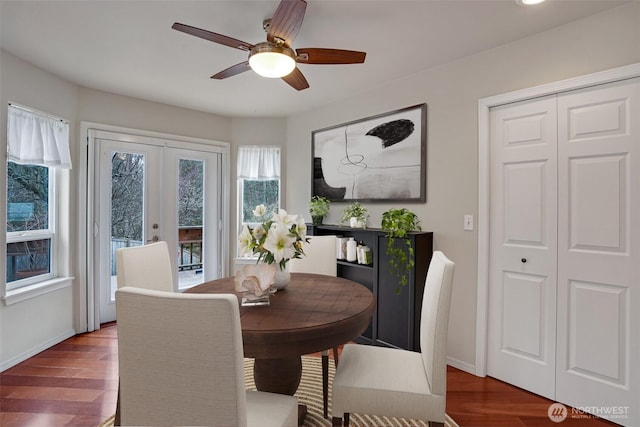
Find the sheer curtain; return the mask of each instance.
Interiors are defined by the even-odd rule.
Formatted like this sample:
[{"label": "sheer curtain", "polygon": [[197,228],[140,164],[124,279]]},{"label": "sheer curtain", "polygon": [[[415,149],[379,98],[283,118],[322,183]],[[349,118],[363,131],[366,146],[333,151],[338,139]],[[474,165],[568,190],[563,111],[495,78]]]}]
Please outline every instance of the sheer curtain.
[{"label": "sheer curtain", "polygon": [[8,160],[17,163],[71,169],[71,163],[69,145],[69,126],[67,122],[21,108],[10,104],[8,109],[7,132]]},{"label": "sheer curtain", "polygon": [[279,179],[280,175],[280,147],[274,146],[240,146],[238,149],[237,174],[239,179]]}]

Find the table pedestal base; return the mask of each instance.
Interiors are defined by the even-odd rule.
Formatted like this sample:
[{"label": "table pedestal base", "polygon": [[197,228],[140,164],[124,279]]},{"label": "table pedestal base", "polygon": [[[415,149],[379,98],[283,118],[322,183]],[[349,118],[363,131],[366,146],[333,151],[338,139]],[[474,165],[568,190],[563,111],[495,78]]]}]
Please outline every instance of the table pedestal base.
[{"label": "table pedestal base", "polygon": [[302,365],[301,356],[296,357],[281,359],[255,359],[254,368],[254,380],[258,390],[282,394],[291,395],[295,393],[300,383],[302,371]]},{"label": "table pedestal base", "polygon": [[[254,379],[257,390],[262,391],[290,395],[294,395],[300,383],[302,371],[302,365],[301,356],[296,357],[279,359],[255,359],[254,366]],[[306,405],[298,405],[298,425],[302,426],[307,413],[307,409]]]}]

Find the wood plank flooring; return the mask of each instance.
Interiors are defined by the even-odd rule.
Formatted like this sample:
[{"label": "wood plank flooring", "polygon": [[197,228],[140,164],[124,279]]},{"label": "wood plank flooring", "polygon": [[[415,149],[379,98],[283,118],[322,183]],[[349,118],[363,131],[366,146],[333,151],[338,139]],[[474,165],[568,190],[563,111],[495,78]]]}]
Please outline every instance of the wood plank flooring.
[{"label": "wood plank flooring", "polygon": [[117,393],[117,330],[114,323],[98,331],[73,337],[5,371],[0,374],[0,423],[1,427],[46,426],[97,426],[100,422],[114,413]]},{"label": "wood plank flooring", "polygon": [[[98,331],[73,337],[0,374],[0,423],[1,427],[95,426],[115,412],[117,388],[117,330],[114,324],[108,324]],[[598,427],[616,425],[600,419],[570,417],[558,424],[551,422],[547,415],[547,409],[553,402],[491,378],[480,378],[450,367],[448,373],[447,413],[463,427],[481,426],[502,427],[554,426],[569,427]]]}]

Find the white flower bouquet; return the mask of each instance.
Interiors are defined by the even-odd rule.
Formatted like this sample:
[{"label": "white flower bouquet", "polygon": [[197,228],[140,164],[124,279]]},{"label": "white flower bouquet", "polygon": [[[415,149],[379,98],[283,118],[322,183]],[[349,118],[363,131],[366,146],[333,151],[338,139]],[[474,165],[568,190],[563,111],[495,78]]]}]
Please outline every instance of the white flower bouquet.
[{"label": "white flower bouquet", "polygon": [[280,270],[284,270],[288,261],[293,258],[300,258],[304,255],[303,244],[308,242],[306,235],[306,225],[303,218],[298,215],[289,215],[285,210],[281,209],[276,213],[267,213],[265,206],[261,204],[254,209],[253,214],[260,220],[260,224],[252,228],[247,225],[244,226],[239,236],[239,251],[243,256],[259,254],[257,263],[274,264],[279,266]]}]

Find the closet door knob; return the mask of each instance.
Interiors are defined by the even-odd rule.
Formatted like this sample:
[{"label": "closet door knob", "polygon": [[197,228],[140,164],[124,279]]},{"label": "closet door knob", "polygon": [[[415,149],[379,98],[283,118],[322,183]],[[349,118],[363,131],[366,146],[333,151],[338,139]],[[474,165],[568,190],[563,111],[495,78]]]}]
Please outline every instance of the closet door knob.
[{"label": "closet door knob", "polygon": [[527,261],[527,259],[525,258],[521,258],[521,262],[524,263],[528,262]]}]

